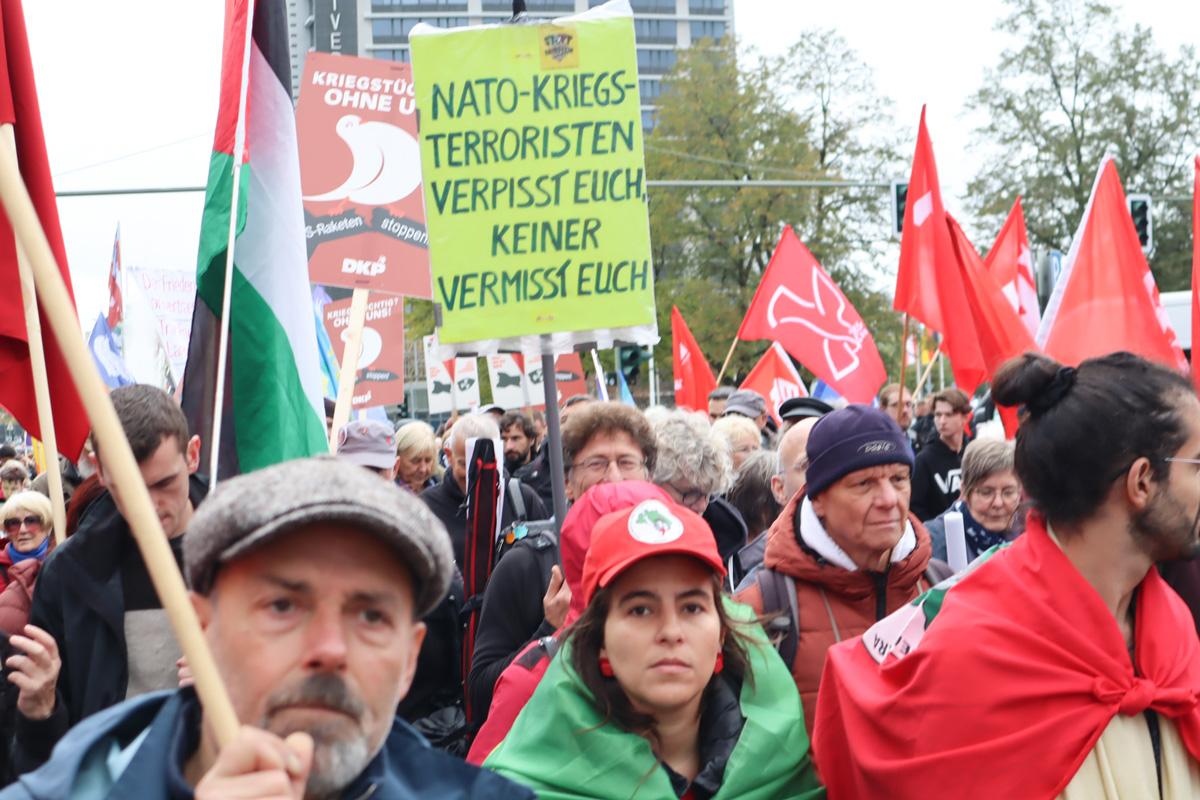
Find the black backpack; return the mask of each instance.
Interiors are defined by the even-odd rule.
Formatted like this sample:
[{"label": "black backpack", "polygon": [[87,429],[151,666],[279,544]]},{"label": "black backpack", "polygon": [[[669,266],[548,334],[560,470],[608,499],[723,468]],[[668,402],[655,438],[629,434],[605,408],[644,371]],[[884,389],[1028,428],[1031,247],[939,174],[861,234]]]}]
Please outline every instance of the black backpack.
[{"label": "black backpack", "polygon": [[799,633],[799,616],[795,581],[793,577],[763,566],[757,572],[757,583],[761,592],[766,633],[787,666],[791,668],[797,653]]}]

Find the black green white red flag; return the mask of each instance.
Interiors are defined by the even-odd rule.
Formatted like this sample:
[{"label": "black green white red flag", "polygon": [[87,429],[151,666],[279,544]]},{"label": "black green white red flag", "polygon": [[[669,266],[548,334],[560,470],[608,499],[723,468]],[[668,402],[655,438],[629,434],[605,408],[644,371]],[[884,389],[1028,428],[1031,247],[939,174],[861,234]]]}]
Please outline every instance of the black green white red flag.
[{"label": "black green white red flag", "polygon": [[[227,0],[220,100],[201,229],[197,271],[197,296],[183,390],[183,406],[193,430],[208,448],[215,415],[221,414],[220,477],[226,477],[286,460],[327,451],[317,343],[310,302],[290,68],[286,14],[283,0],[254,1],[248,69],[244,71],[250,0]],[[224,401],[217,410],[214,389],[217,382],[220,328],[237,152],[241,150],[236,232],[229,311],[229,340]],[[239,124],[243,75],[248,75],[244,119]]]}]

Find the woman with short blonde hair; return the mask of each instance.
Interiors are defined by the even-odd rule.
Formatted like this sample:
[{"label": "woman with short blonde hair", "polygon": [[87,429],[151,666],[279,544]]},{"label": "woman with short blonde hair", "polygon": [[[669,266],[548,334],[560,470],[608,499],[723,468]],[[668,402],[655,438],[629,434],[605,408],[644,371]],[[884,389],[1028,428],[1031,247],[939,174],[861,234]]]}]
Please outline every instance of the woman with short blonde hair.
[{"label": "woman with short blonde hair", "polygon": [[395,470],[397,483],[417,494],[437,482],[438,475],[437,452],[437,444],[434,430],[426,422],[412,421],[401,426],[395,434],[396,448]]}]

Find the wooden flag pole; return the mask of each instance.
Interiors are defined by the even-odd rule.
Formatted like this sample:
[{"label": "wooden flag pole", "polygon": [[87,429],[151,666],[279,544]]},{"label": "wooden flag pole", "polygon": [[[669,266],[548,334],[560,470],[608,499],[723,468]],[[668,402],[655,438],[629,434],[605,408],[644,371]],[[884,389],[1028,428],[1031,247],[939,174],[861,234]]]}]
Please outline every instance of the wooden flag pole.
[{"label": "wooden flag pole", "polygon": [[900,393],[898,399],[898,403],[903,403],[903,394],[906,388],[905,386],[907,357],[907,347],[909,335],[909,327],[910,317],[906,311],[904,318],[902,340],[900,350],[900,360],[899,381]]},{"label": "wooden flag pole", "polygon": [[925,368],[924,371],[920,376],[917,386],[918,393],[920,388],[924,386],[934,366],[938,361],[942,354],[939,344],[939,348],[935,352],[929,363]]},{"label": "wooden flag pole", "polygon": [[336,454],[339,432],[349,419],[352,404],[353,390],[356,380],[358,363],[360,358],[362,336],[365,320],[369,290],[365,288],[354,288],[348,322],[348,336],[339,369],[339,382],[336,403],[330,433],[330,452]]},{"label": "wooden flag pole", "polygon": [[214,489],[218,481],[226,375],[226,363],[229,345],[231,304],[236,234],[239,211],[241,169],[245,151],[246,127],[246,114],[250,76],[250,61],[253,37],[252,32],[255,13],[255,0],[247,0],[245,33],[241,66],[241,80],[234,140],[231,197],[229,213],[230,217],[223,284],[222,308],[219,323],[216,381],[210,447],[209,492]]},{"label": "wooden flag pole", "polygon": [[42,443],[45,449],[46,465],[52,509],[53,533],[56,545],[61,545],[65,538],[65,505],[62,485],[61,466],[59,461],[43,342],[33,274],[21,244],[18,240],[15,244],[23,303],[35,398]]},{"label": "wooden flag pole", "polygon": [[716,380],[718,388],[730,362],[739,339],[735,336],[728,351]]},{"label": "wooden flag pole", "polygon": [[142,477],[104,385],[86,349],[75,312],[53,254],[21,176],[17,160],[13,125],[0,125],[0,199],[18,241],[28,255],[37,293],[89,417],[105,472],[123,500],[125,514],[152,581],[195,678],[195,686],[204,709],[205,722],[211,725],[220,746],[228,744],[236,735],[239,723],[188,596],[186,588]]}]

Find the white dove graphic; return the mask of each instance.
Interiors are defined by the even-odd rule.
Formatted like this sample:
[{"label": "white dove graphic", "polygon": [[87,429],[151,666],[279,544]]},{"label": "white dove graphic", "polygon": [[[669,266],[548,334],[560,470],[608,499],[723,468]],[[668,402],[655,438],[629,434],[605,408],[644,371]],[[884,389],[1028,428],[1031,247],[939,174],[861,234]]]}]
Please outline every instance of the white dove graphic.
[{"label": "white dove graphic", "polygon": [[359,116],[351,114],[340,117],[334,130],[350,149],[353,159],[351,172],[339,187],[321,194],[304,196],[308,201],[334,201],[346,199],[367,205],[387,205],[410,195],[420,184],[419,146],[416,140],[405,130],[385,122],[377,121],[363,122]]},{"label": "white dove graphic", "polygon": [[[368,369],[381,354],[383,347],[383,341],[381,335],[373,328],[365,326],[362,331],[361,348],[357,366],[358,370]],[[347,329],[342,331],[341,338],[343,342],[348,342],[350,331]]]},{"label": "white dove graphic", "polygon": [[[805,300],[783,285],[777,287],[768,304],[767,313],[768,324],[773,328],[785,324],[800,324],[823,338],[823,348],[827,363],[836,381],[854,371],[861,364],[858,355],[866,334],[865,326],[861,323],[850,323],[844,317],[847,305],[846,301],[832,281],[819,269],[812,269],[813,301]],[[838,342],[848,359],[842,361],[840,366],[835,360],[832,346]],[[777,305],[780,301],[789,302],[798,308],[784,310],[784,315],[777,315]],[[836,310],[831,314],[825,309],[827,304],[836,304]],[[809,310],[815,311],[817,319],[811,319],[812,314],[805,314]],[[834,329],[834,323],[841,326],[841,331]]]}]

